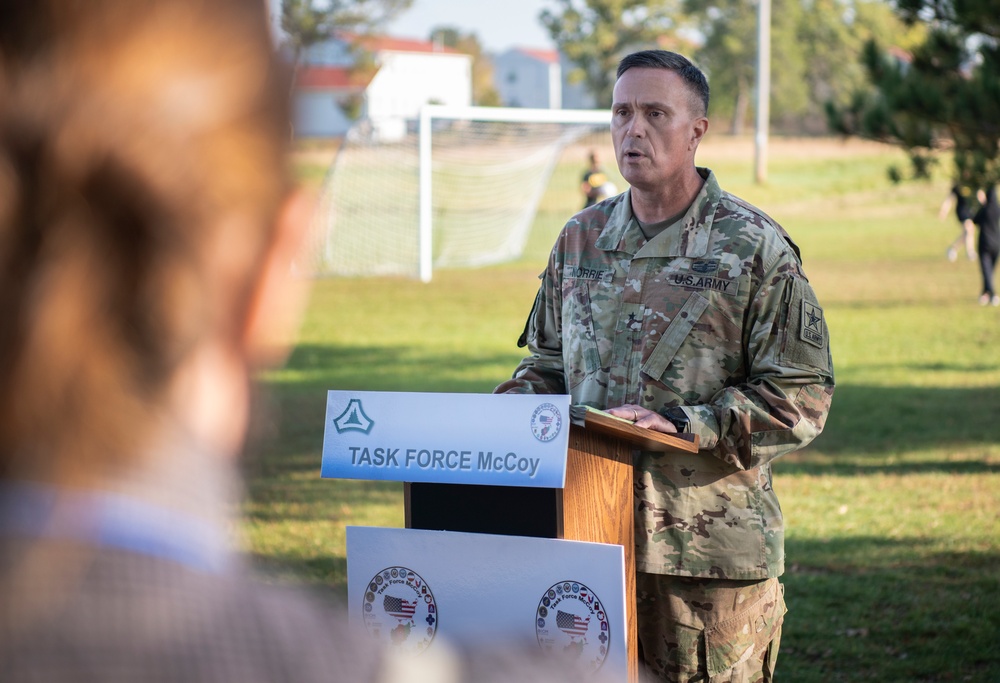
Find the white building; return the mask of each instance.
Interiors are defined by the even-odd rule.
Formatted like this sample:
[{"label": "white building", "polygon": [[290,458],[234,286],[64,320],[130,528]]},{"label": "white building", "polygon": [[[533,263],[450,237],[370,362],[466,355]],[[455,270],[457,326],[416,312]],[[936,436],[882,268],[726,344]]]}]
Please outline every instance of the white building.
[{"label": "white building", "polygon": [[[294,99],[296,135],[301,136],[333,137],[344,135],[352,123],[343,109],[351,98],[361,98],[361,117],[371,122],[372,134],[384,139],[397,139],[405,133],[407,122],[418,118],[421,107],[426,104],[469,106],[472,101],[472,57],[431,42],[385,37],[345,36],[335,37],[311,47],[304,55],[297,74]],[[348,47],[355,43],[372,56],[375,71],[367,78],[361,77],[352,69],[356,59]]]},{"label": "white building", "polygon": [[522,48],[510,48],[494,58],[494,74],[495,86],[505,106],[515,107],[557,109],[562,107],[561,70],[558,53],[554,50]]},{"label": "white building", "polygon": [[363,97],[367,83],[353,83],[350,68],[341,66],[301,66],[296,73],[294,99],[294,131],[296,137],[336,137],[344,134],[353,123],[345,110],[352,98]]},{"label": "white building", "polygon": [[569,83],[567,75],[573,68],[571,63],[554,50],[537,49],[518,47],[507,50],[494,58],[494,73],[495,85],[504,105],[514,107],[558,109],[593,109],[595,100],[587,93],[583,84]]},{"label": "white building", "polygon": [[590,93],[582,80],[577,82],[570,82],[569,76],[576,67],[564,55],[560,55],[560,63],[562,71],[562,109],[593,109],[598,108],[595,97]]}]

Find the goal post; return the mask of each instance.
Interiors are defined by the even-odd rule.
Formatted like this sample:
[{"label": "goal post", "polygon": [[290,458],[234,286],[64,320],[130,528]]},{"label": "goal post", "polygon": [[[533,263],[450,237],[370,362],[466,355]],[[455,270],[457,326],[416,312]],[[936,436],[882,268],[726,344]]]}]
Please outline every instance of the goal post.
[{"label": "goal post", "polygon": [[[434,119],[450,119],[460,121],[502,122],[530,124],[541,123],[564,124],[571,126],[569,136],[576,137],[589,131],[590,127],[609,124],[610,114],[606,111],[473,107],[452,107],[440,105],[426,105],[421,110],[419,130],[420,178],[419,214],[420,260],[419,276],[422,282],[431,281],[433,266],[433,172],[432,144]],[[556,151],[560,151],[569,140],[561,139]],[[546,179],[551,175],[551,167],[545,175]],[[553,165],[557,160],[557,154],[552,160]]]},{"label": "goal post", "polygon": [[323,184],[312,234],[312,268],[316,275],[398,275],[430,281],[435,267],[477,267],[517,259],[523,251],[538,205],[564,148],[584,136],[609,129],[609,111],[535,109],[426,105],[409,133],[389,140],[376,134],[377,129],[362,122],[346,137]]}]

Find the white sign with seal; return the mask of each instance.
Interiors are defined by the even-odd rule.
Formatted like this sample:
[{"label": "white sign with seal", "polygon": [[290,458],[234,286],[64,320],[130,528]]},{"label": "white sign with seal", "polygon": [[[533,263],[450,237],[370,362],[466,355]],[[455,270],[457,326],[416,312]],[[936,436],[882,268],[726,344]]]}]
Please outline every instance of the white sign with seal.
[{"label": "white sign with seal", "polygon": [[353,622],[371,637],[405,655],[419,655],[441,639],[476,646],[534,642],[549,657],[568,659],[585,671],[599,671],[611,680],[627,680],[624,560],[622,546],[565,540],[404,529],[347,527],[349,613]]},{"label": "white sign with seal", "polygon": [[564,487],[569,427],[569,395],[460,394],[446,393],[328,391],[321,471],[322,478],[335,478],[556,488]]}]

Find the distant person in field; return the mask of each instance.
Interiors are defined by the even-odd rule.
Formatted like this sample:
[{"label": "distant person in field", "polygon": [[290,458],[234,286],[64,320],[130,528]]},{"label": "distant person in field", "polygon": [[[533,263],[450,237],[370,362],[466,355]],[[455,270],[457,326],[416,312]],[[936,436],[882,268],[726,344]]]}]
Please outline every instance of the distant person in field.
[{"label": "distant person in field", "polygon": [[553,248],[519,345],[529,351],[509,380],[496,387],[499,393],[570,394],[572,402],[608,411],[639,426],[669,434],[697,433],[701,449],[697,454],[635,452],[635,517],[639,646],[647,673],[661,681],[772,681],[786,606],[778,579],[785,569],[783,518],[772,483],[771,462],[809,443],[823,430],[835,387],[825,315],[803,270],[798,248],[780,225],[748,203],[722,190],[712,170],[695,166],[695,153],[708,128],[709,86],[702,72],[682,55],[657,49],[630,54],[620,62],[613,94],[611,133],[619,169],[630,187],[625,193],[578,212],[566,225]]},{"label": "distant person in field", "polygon": [[994,282],[994,274],[1000,249],[1000,207],[996,194],[996,185],[991,185],[987,191],[979,190],[977,194],[981,205],[973,219],[979,230],[977,246],[983,284],[979,302],[982,305],[1000,306],[1000,298],[995,291]]},{"label": "distant person in field", "polygon": [[585,197],[585,203],[584,208],[591,206],[617,193],[615,185],[609,181],[601,166],[596,152],[590,151],[589,156],[589,165],[582,178],[581,191]]},{"label": "distant person in field", "polygon": [[940,206],[939,213],[939,219],[944,220],[953,209],[958,220],[960,232],[956,238],[947,248],[946,253],[948,260],[953,262],[957,260],[958,249],[963,248],[969,260],[976,260],[975,237],[975,227],[973,219],[974,209],[972,200],[973,190],[964,183],[955,183]]}]

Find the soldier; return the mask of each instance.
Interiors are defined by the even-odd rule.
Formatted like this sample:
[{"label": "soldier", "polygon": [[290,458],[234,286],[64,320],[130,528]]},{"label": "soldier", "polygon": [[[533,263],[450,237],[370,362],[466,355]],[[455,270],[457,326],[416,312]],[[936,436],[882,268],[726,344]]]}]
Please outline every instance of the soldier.
[{"label": "soldier", "polygon": [[784,570],[783,522],[771,481],[771,461],[809,443],[823,428],[835,386],[824,314],[803,271],[798,249],[782,228],[754,206],[721,190],[712,171],[694,166],[695,151],[707,130],[708,85],[701,71],[681,55],[655,49],[632,54],[620,61],[614,93],[611,128],[618,166],[631,189],[617,197],[581,211],[566,224],[553,249],[519,345],[531,351],[497,393],[570,393],[573,403],[604,409],[643,427],[667,433],[690,432],[700,436],[701,451],[692,455],[635,452],[635,503],[639,646],[649,673],[665,681],[772,680],[785,606],[778,578]]}]

